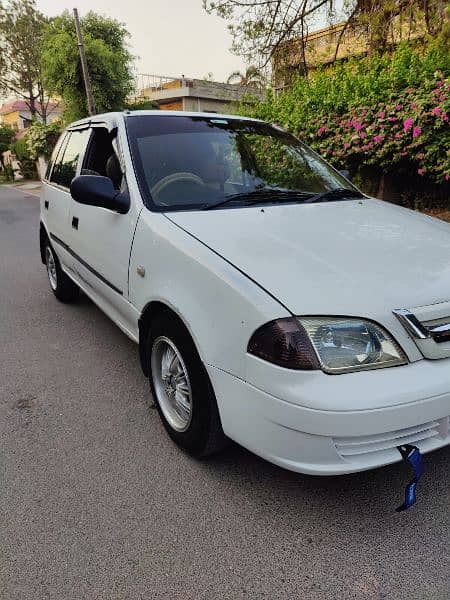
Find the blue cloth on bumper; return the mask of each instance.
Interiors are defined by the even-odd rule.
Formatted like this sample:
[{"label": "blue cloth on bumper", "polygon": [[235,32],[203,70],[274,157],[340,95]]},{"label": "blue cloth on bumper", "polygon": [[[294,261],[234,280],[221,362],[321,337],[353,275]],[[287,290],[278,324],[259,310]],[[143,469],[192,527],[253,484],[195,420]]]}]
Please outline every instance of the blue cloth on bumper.
[{"label": "blue cloth on bumper", "polygon": [[424,470],[424,464],[423,457],[418,448],[412,445],[405,445],[403,446],[399,446],[398,449],[404,461],[412,467],[414,474],[414,478],[407,484],[405,491],[405,500],[403,504],[396,509],[397,512],[401,512],[408,509],[416,503],[416,493],[417,487]]}]

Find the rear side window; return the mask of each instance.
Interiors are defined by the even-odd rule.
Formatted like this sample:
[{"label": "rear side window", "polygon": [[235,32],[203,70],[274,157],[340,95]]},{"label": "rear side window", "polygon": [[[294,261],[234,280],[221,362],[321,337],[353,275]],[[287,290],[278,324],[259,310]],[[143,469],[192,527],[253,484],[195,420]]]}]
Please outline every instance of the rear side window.
[{"label": "rear side window", "polygon": [[72,131],[68,133],[69,138],[63,152],[59,152],[55,162],[51,176],[51,182],[67,188],[69,188],[72,180],[75,177],[77,168],[78,161],[80,154],[84,149],[86,143],[89,130],[85,128],[84,130]]}]

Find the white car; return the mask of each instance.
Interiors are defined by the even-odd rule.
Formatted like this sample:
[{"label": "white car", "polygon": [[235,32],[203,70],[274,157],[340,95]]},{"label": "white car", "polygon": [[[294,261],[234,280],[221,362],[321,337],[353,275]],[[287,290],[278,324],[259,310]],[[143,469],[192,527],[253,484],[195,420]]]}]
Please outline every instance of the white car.
[{"label": "white car", "polygon": [[410,443],[425,452],[450,444],[450,224],[366,196],[304,144],[277,127],[257,120],[207,113],[140,111],[99,115],[72,124],[61,136],[49,165],[41,196],[40,252],[55,296],[62,301],[74,301],[81,289],[135,342],[161,418],[172,440],[195,457],[215,451],[230,438],[266,459],[293,471],[323,475],[360,471],[402,460],[397,447]]}]

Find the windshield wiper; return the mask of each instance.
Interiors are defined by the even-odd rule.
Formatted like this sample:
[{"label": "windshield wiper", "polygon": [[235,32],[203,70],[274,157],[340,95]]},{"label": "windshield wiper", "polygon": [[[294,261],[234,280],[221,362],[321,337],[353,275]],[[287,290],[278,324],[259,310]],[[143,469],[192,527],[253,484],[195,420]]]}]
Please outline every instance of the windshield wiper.
[{"label": "windshield wiper", "polygon": [[337,188],[320,193],[311,196],[305,200],[305,203],[312,203],[325,201],[332,200],[340,198],[362,198],[365,196],[357,190],[353,190],[346,188]]},{"label": "windshield wiper", "polygon": [[220,207],[229,203],[238,201],[242,201],[248,204],[258,203],[262,201],[276,202],[297,201],[304,201],[309,198],[310,194],[311,193],[293,190],[282,190],[274,188],[269,188],[263,187],[261,188],[257,188],[251,191],[238,193],[230,195],[219,201],[203,207],[202,210],[209,210]]},{"label": "windshield wiper", "polygon": [[211,210],[225,205],[232,202],[244,202],[248,204],[258,203],[262,201],[266,201],[274,203],[283,202],[293,202],[312,203],[326,201],[341,198],[364,198],[363,194],[357,190],[353,190],[346,188],[337,188],[316,194],[310,192],[298,190],[283,190],[275,188],[261,187],[251,191],[238,193],[230,195],[214,203],[205,206],[200,210]]}]

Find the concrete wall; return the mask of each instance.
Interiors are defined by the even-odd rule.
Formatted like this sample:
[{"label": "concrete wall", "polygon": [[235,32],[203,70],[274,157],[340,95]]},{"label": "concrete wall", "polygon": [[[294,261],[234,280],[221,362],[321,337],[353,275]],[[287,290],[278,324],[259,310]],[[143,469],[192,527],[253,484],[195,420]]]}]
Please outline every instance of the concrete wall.
[{"label": "concrete wall", "polygon": [[232,103],[229,101],[200,98],[190,97],[185,97],[183,100],[183,110],[188,111],[202,112],[206,112],[229,113],[232,109]]}]

